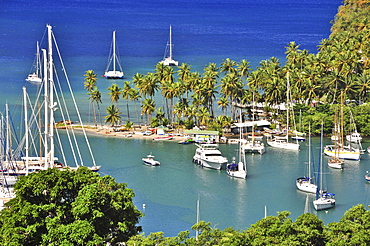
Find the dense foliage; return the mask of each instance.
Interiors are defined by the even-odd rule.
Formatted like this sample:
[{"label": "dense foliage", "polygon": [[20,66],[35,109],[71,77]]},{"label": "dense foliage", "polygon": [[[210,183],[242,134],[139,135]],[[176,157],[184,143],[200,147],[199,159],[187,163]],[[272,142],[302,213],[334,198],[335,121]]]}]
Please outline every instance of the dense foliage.
[{"label": "dense foliage", "polygon": [[50,169],[22,177],[15,185],[16,197],[9,201],[6,208],[0,212],[0,245],[102,245],[108,242],[113,243],[125,241],[142,230],[140,226],[136,226],[142,214],[134,205],[132,201],[134,194],[132,190],[127,188],[126,184],[118,183],[110,176],[101,177],[97,174],[81,166],[77,171]]},{"label": "dense foliage", "polygon": [[334,222],[326,226],[323,223],[317,216],[310,213],[306,213],[299,216],[294,222],[288,218],[290,213],[286,211],[278,213],[278,216],[269,216],[258,221],[245,230],[237,231],[232,228],[227,228],[223,230],[212,228],[209,223],[202,221],[194,225],[191,229],[199,231],[199,237],[190,237],[190,231],[185,231],[181,232],[175,237],[165,237],[162,232],[151,233],[150,235],[146,236],[142,234],[132,237],[126,244],[130,246],[139,245],[151,246],[170,245],[204,246],[202,245],[222,245],[226,246],[253,245],[257,246],[266,245],[298,245],[296,246],[313,245],[317,246],[324,245],[370,245],[370,211],[366,210],[363,205],[357,205],[347,211],[339,222]]}]

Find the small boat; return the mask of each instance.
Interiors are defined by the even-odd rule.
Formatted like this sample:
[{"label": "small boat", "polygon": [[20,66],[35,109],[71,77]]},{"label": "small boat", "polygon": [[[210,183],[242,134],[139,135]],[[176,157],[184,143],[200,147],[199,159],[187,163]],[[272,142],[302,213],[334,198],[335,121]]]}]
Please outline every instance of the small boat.
[{"label": "small boat", "polygon": [[227,143],[230,144],[239,144],[239,139],[233,139],[231,138],[227,140]]},{"label": "small boat", "polygon": [[156,156],[154,156],[152,154],[148,155],[146,156],[148,157],[142,158],[142,160],[144,163],[144,164],[152,166],[159,166],[160,164],[160,162],[153,159]]},{"label": "small boat", "polygon": [[261,154],[265,153],[265,144],[258,140],[249,140],[242,144],[242,150],[245,152],[253,153],[257,153]]},{"label": "small boat", "polygon": [[343,167],[343,162],[344,164],[343,160],[340,159],[336,157],[333,157],[329,159],[328,162],[328,166],[332,168],[339,169],[341,169],[342,171]]},{"label": "small boat", "polygon": [[171,136],[159,136],[161,137],[156,137],[152,139],[156,141],[165,140],[170,140],[174,138]]},{"label": "small boat", "polygon": [[166,48],[164,58],[161,62],[162,63],[166,66],[178,66],[178,61],[173,60],[173,56],[172,51],[173,47],[172,40],[172,26],[170,26],[169,42],[166,46]]},{"label": "small boat", "polygon": [[370,182],[370,178],[369,171],[366,171],[366,173],[365,177],[366,181]]},{"label": "small boat", "polygon": [[220,170],[221,168],[222,170],[222,165],[227,163],[228,161],[226,157],[224,157],[219,149],[217,144],[195,144],[197,147],[195,154],[193,158],[193,162],[203,167]]},{"label": "small boat", "polygon": [[[124,77],[124,73],[120,63],[119,60],[118,56],[116,54],[116,31],[113,31],[112,52],[109,59],[107,67],[103,76],[104,77],[107,79],[123,79]],[[117,70],[116,65],[117,63],[119,67],[119,70]],[[112,70],[109,70],[111,66],[111,64],[113,65]]]},{"label": "small boat", "polygon": [[181,140],[177,143],[182,144],[188,144],[196,142],[191,138],[188,138],[184,140]]},{"label": "small boat", "polygon": [[41,65],[41,58],[40,53],[39,44],[37,41],[37,49],[36,56],[34,64],[34,71],[28,75],[28,76],[25,80],[29,82],[37,84],[41,84],[42,82],[42,75],[41,70],[42,72]]}]

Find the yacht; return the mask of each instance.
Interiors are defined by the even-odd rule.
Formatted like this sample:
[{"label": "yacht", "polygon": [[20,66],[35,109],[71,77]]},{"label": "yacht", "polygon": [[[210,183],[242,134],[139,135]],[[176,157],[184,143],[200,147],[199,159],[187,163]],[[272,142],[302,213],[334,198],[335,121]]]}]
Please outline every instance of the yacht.
[{"label": "yacht", "polygon": [[228,161],[228,159],[222,155],[221,151],[218,149],[218,145],[216,144],[195,144],[197,147],[195,154],[193,158],[193,162],[203,167],[205,167],[218,170],[222,169],[222,165],[226,164]]}]

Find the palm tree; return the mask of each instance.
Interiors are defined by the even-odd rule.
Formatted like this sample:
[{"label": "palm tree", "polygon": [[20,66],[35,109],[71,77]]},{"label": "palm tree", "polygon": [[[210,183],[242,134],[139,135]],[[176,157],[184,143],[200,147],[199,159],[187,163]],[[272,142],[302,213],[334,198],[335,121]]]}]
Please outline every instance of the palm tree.
[{"label": "palm tree", "polygon": [[243,60],[242,59],[238,65],[237,63],[237,70],[239,74],[239,76],[244,77],[244,78],[248,77],[250,70],[251,72],[251,70],[250,66],[251,68],[250,62],[244,59]]},{"label": "palm tree", "polygon": [[111,96],[110,97],[112,103],[115,102],[116,104],[117,109],[118,107],[118,101],[120,97],[121,92],[121,88],[119,88],[117,84],[113,84],[107,89],[111,92],[107,93]]},{"label": "palm tree", "polygon": [[134,89],[136,88],[131,88],[131,91],[130,89],[129,94],[130,100],[134,102],[136,114],[137,118],[140,124],[139,112],[137,106],[137,100],[138,102],[141,97],[139,94],[138,90]]},{"label": "palm tree", "polygon": [[119,110],[116,106],[112,104],[113,105],[108,106],[106,110],[107,114],[104,118],[106,123],[110,123],[112,127],[120,122],[121,116],[120,117],[121,112]]},{"label": "palm tree", "polygon": [[130,85],[130,81],[124,81],[124,86],[122,90],[121,91],[122,99],[125,100],[126,100],[126,105],[128,117],[128,121],[130,121],[130,115],[128,102],[130,97],[130,93],[131,89],[132,89]]},{"label": "palm tree", "polygon": [[228,97],[221,97],[217,103],[219,105],[218,108],[220,108],[221,107],[223,114],[226,115],[226,111],[229,104],[229,102],[227,98]]},{"label": "palm tree", "polygon": [[97,79],[97,74],[95,74],[93,70],[87,70],[84,76],[85,76],[84,83],[84,89],[86,89],[89,93],[93,88],[95,85],[96,87]]},{"label": "palm tree", "polygon": [[205,107],[201,107],[197,109],[196,116],[200,125],[207,125],[207,124],[210,119],[210,114],[207,108]]},{"label": "palm tree", "polygon": [[221,66],[220,72],[231,73],[235,73],[236,71],[237,62],[233,60],[229,59],[231,58],[227,58],[220,64]]},{"label": "palm tree", "polygon": [[[94,102],[96,103],[98,110],[99,115],[99,119],[101,120],[100,107],[99,103],[100,105],[102,102],[101,98],[101,94],[100,92],[96,86],[94,86],[90,92],[88,94],[90,95],[89,99],[91,100],[93,110],[94,118],[94,123],[96,128],[97,126],[96,114],[95,109]],[[102,121],[101,124],[102,126]]]},{"label": "palm tree", "polygon": [[150,118],[151,114],[155,111],[155,101],[149,98],[146,98],[143,102],[142,106],[141,104],[142,110],[142,114],[147,115],[147,122],[150,123]]}]

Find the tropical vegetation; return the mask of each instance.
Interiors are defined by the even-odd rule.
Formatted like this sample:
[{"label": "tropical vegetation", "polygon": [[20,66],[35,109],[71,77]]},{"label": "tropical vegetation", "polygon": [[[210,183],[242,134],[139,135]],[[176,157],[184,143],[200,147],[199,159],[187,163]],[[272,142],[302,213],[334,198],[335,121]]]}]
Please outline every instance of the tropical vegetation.
[{"label": "tropical vegetation", "polygon": [[80,167],[76,170],[60,170],[55,168],[44,170],[21,177],[14,186],[16,196],[7,203],[7,207],[0,212],[0,245],[105,245],[109,243],[115,244],[119,242],[127,241],[132,236],[136,235],[142,228],[136,224],[143,215],[134,205],[132,201],[135,193],[123,183],[118,183],[110,176],[99,177],[100,175],[84,167]]},{"label": "tropical vegetation", "polygon": [[[330,38],[320,41],[317,53],[311,53],[307,50],[303,49],[293,41],[286,46],[286,59],[284,63],[275,57],[263,60],[253,70],[248,60],[235,61],[229,58],[224,59],[220,64],[210,63],[204,67],[203,72],[192,71],[191,65],[183,63],[177,68],[166,66],[159,62],[153,71],[146,74],[135,74],[131,81],[125,81],[121,89],[116,83],[108,88],[111,100],[119,110],[118,103],[120,99],[126,100],[127,120],[131,121],[128,105],[130,101],[136,102],[140,100],[141,104],[141,115],[147,116],[145,122],[136,122],[156,126],[159,122],[164,124],[181,125],[191,129],[195,125],[213,129],[219,129],[239,119],[240,110],[250,111],[250,106],[253,102],[263,104],[266,119],[284,124],[285,119],[284,112],[272,106],[279,105],[287,101],[287,80],[289,79],[291,91],[289,98],[294,104],[294,110],[302,112],[302,131],[307,130],[309,121],[314,127],[313,133],[318,133],[322,119],[325,119],[324,132],[330,134],[334,119],[334,112],[341,101],[341,94],[345,103],[345,122],[349,123],[349,109],[353,113],[357,127],[362,134],[370,136],[370,128],[367,123],[370,108],[367,104],[370,100],[370,48],[369,0],[344,0],[344,5],[340,7],[332,26]],[[91,102],[99,105],[99,98],[93,88],[95,79],[89,70],[86,75],[85,87],[89,92]],[[230,116],[220,118],[216,114],[216,107],[222,111],[219,115]],[[159,110],[164,113],[153,117],[153,113]],[[158,99],[161,94],[162,100]]]}]

